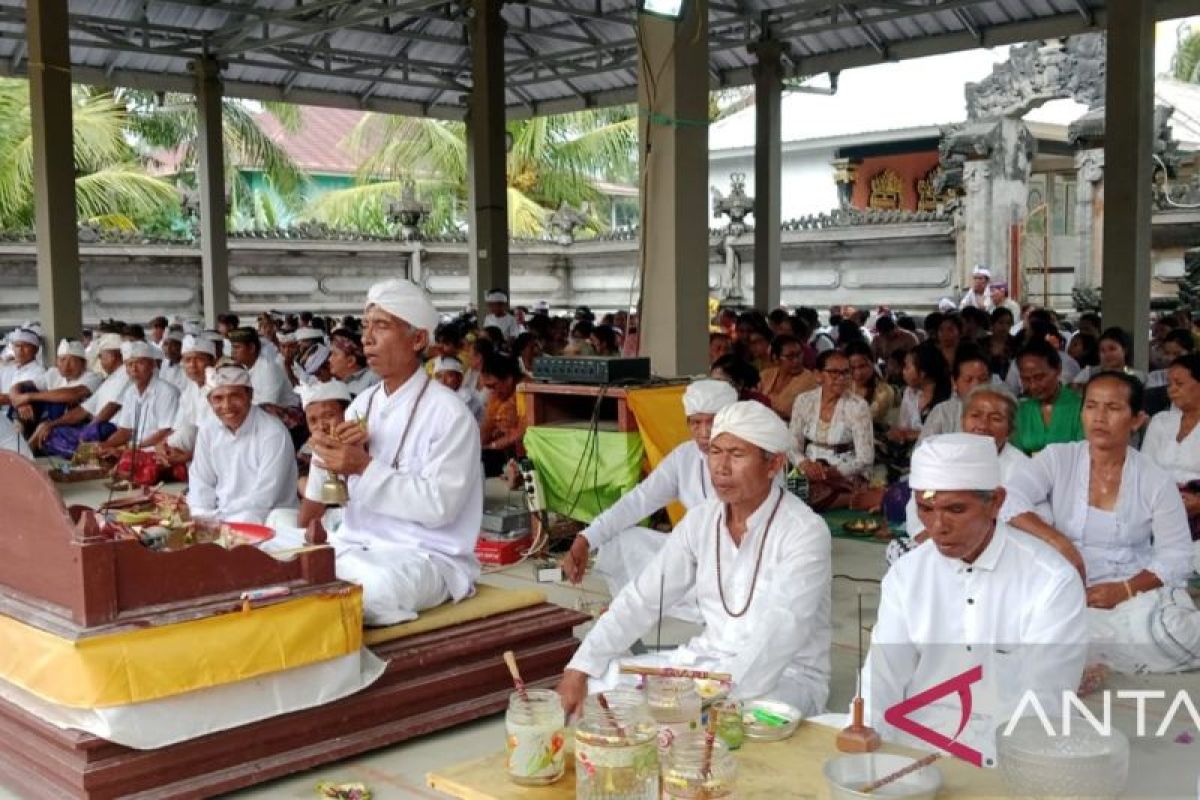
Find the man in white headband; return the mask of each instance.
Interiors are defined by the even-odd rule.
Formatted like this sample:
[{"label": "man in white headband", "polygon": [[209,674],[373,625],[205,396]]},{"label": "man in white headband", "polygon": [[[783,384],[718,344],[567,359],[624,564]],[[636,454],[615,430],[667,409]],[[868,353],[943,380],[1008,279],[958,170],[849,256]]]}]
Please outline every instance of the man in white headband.
[{"label": "man in white headband", "polygon": [[504,290],[494,289],[487,293],[485,300],[488,312],[483,321],[482,328],[493,327],[499,328],[507,341],[512,342],[520,333],[520,326],[515,316],[510,313],[509,304],[509,296]]},{"label": "man in white headband", "polygon": [[[738,400],[737,391],[728,382],[705,379],[692,382],[683,393],[682,404],[691,438],[673,449],[639,485],[598,516],[576,537],[562,562],[565,575],[574,584],[582,580],[591,550],[598,550],[596,566],[614,596],[662,549],[668,536],[656,530],[639,526],[639,522],[677,500],[687,511],[716,496],[706,461],[712,424],[716,414]],[[670,615],[698,622],[699,614],[692,597],[690,603],[670,610]]]},{"label": "man in white headband", "polygon": [[213,413],[204,393],[208,370],[216,365],[216,351],[213,343],[205,339],[190,335],[184,338],[181,349],[181,367],[186,382],[180,392],[179,404],[172,425],[172,433],[155,448],[160,462],[166,466],[187,465],[191,460],[199,427],[205,422],[213,419]]},{"label": "man in white headband", "polygon": [[102,442],[118,430],[112,422],[121,409],[122,399],[130,384],[129,374],[124,367],[121,338],[117,333],[108,332],[100,335],[94,342],[98,367],[103,373],[103,382],[91,395],[59,417],[42,421],[30,438],[30,444],[36,450],[64,458],[72,458],[80,442]]},{"label": "man in white headband", "polygon": [[638,661],[731,673],[735,700],[767,696],[793,704],[806,716],[824,711],[830,678],[831,537],[827,526],[806,504],[775,483],[775,476],[784,469],[791,440],[785,423],[767,406],[751,401],[727,405],[713,419],[708,459],[715,496],[693,508],[667,539],[660,552],[620,593],[590,631],[566,669],[558,690],[569,713],[577,711],[589,690],[608,690],[617,683],[620,663],[629,647],[655,624],[661,608],[671,608],[690,591],[695,590],[705,630],[680,649]]},{"label": "man in white headband", "polygon": [[[372,286],[367,296],[363,344],[368,365],[380,378],[380,382],[357,397],[346,411],[345,420],[333,433],[314,431],[309,442],[315,455],[304,496],[319,503],[321,486],[330,472],[346,477],[350,494],[341,526],[329,536],[337,552],[337,576],[363,585],[364,620],[370,625],[389,625],[412,619],[423,609],[470,596],[480,567],[473,551],[482,519],[482,480],[479,430],[465,404],[423,370],[421,359],[439,322],[439,314],[423,291],[408,280],[392,279]],[[276,544],[303,541],[303,531],[277,529]]]},{"label": "man in white headband", "polygon": [[185,335],[180,327],[171,327],[157,345],[163,355],[159,365],[158,377],[174,386],[182,393],[189,381],[185,373],[181,362],[182,356],[182,346]]},{"label": "man in white headband", "polygon": [[274,507],[295,508],[297,467],[290,435],[283,423],[253,403],[252,377],[244,367],[229,364],[207,370],[204,390],[217,423],[200,425],[197,435],[192,461],[188,471],[188,501],[193,515],[229,521],[262,523]]},{"label": "man in white headband", "polygon": [[9,392],[17,387],[22,387],[26,390],[40,391],[46,387],[46,369],[36,360],[40,347],[40,338],[36,332],[22,328],[9,333],[8,342],[14,356],[14,361],[0,368],[0,417],[7,418],[10,404]]},{"label": "man in white headband", "polygon": [[[880,607],[863,681],[870,723],[886,739],[928,748],[928,744],[907,736],[884,720],[885,711],[900,702],[981,665],[983,680],[972,688],[973,707],[958,741],[984,755],[984,765],[993,765],[997,724],[1006,724],[1027,690],[1036,691],[1044,709],[1061,709],[1063,692],[1073,692],[1079,685],[1084,666],[1088,636],[1084,587],[1073,567],[1047,544],[999,521],[1005,497],[996,445],[992,438],[963,432],[932,437],[913,453],[910,478],[919,515],[932,544],[918,548],[895,563],[883,579]],[[911,720],[954,739],[963,709],[955,692],[908,715]]]},{"label": "man in white headband", "polygon": [[123,342],[121,352],[130,383],[121,397],[121,409],[114,420],[117,430],[101,443],[100,450],[102,455],[117,455],[120,450],[131,444],[138,448],[152,448],[169,436],[179,402],[179,390],[156,376],[156,349],[144,341]]},{"label": "man in white headband", "polygon": [[433,374],[435,379],[452,391],[464,402],[478,423],[482,418],[484,410],[483,405],[477,393],[464,386],[465,369],[460,359],[455,356],[447,356],[443,355],[433,360]]},{"label": "man in white headband", "polygon": [[965,308],[971,306],[990,313],[994,307],[992,298],[988,287],[991,277],[990,269],[982,265],[976,265],[972,272],[972,288],[965,293],[959,304],[959,308]]},{"label": "man in white headband", "polygon": [[77,406],[99,389],[103,381],[100,375],[87,369],[85,350],[81,342],[63,339],[59,344],[56,356],[56,366],[47,371],[42,384],[22,390],[21,383],[10,388],[10,401],[27,431],[32,431],[33,427],[45,420],[58,418]]}]

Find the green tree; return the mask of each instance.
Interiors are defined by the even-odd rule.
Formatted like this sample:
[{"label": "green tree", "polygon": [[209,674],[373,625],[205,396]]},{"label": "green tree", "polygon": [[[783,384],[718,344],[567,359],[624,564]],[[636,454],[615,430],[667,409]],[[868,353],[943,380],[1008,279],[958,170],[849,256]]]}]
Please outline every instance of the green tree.
[{"label": "green tree", "polygon": [[[368,113],[349,136],[346,144],[363,157],[355,186],[321,195],[308,208],[309,215],[334,227],[352,227],[379,234],[393,230],[385,215],[388,199],[400,197],[404,181],[414,181],[420,197],[428,198],[433,210],[425,228],[431,233],[457,231],[467,197],[467,150],[465,125],[457,122]],[[629,106],[513,121],[506,126],[512,143],[507,158],[509,229],[513,236],[536,236],[545,231],[548,213],[564,202],[576,207],[585,202],[595,203],[602,195],[595,187],[597,180],[631,174],[636,167],[637,120]]]},{"label": "green tree", "polygon": [[1200,83],[1200,32],[1189,32],[1179,38],[1171,67],[1173,76],[1179,80],[1194,83]]},{"label": "green tree", "polygon": [[[128,230],[137,228],[140,223],[178,208],[178,195],[170,183],[146,174],[125,134],[128,117],[125,107],[109,93],[75,85],[73,89],[73,140],[77,215],[81,221]],[[0,78],[0,228],[19,229],[32,227],[34,215],[32,124],[28,83],[24,80]]]}]

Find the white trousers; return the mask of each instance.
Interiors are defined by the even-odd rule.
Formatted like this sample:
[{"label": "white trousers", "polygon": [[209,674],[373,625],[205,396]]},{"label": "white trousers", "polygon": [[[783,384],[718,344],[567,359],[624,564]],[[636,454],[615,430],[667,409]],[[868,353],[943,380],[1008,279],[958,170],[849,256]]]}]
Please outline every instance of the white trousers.
[{"label": "white trousers", "polygon": [[1103,663],[1118,672],[1138,674],[1145,673],[1168,673],[1200,668],[1200,612],[1185,589],[1160,587],[1137,595],[1112,609],[1087,609],[1090,636],[1089,663]]},{"label": "white trousers", "polygon": [[[668,534],[642,527],[634,527],[621,532],[599,547],[595,562],[595,571],[604,578],[613,598],[657,556],[665,544]],[[665,616],[703,625],[703,619],[700,614],[694,588],[692,588],[679,602],[664,611]]]},{"label": "white trousers", "polygon": [[[432,558],[420,549],[383,542],[366,545],[337,541],[336,524],[341,518],[330,519],[331,511],[327,512],[325,521],[330,531],[330,544],[335,550],[335,571],[339,579],[358,584],[363,588],[364,624],[370,626],[388,626],[416,619],[419,611],[439,605],[450,599],[450,593],[443,577]],[[304,546],[304,530],[296,526],[296,510],[276,509],[267,519],[267,525],[275,529],[275,537],[263,545],[264,551],[273,552]]]}]

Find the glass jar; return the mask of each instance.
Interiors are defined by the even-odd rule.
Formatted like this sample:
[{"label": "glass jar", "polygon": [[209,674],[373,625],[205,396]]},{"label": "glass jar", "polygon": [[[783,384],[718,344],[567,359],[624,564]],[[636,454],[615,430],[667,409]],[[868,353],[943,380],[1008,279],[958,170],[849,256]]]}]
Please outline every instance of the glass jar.
[{"label": "glass jar", "polygon": [[704,733],[698,733],[678,739],[674,742],[663,770],[663,798],[673,800],[735,800],[737,765],[734,756],[718,738],[713,742],[706,772],[705,765],[707,747]]},{"label": "glass jar", "polygon": [[577,724],[575,735],[576,769],[576,800],[659,800],[659,764],[656,744],[657,727],[641,692],[630,690],[614,690],[603,694],[609,709],[602,708],[597,695],[589,695],[584,702],[582,717]]},{"label": "glass jar", "polygon": [[692,678],[651,676],[646,679],[645,692],[648,708],[658,727],[658,747],[660,759],[664,757],[674,738],[700,730],[702,701]]},{"label": "glass jar", "polygon": [[745,734],[743,719],[743,710],[740,702],[733,700],[716,701],[710,706],[709,714],[713,716],[713,722],[717,738],[730,750],[738,750],[744,742]]},{"label": "glass jar", "polygon": [[528,700],[522,699],[518,693],[511,694],[505,720],[506,730],[507,772],[512,781],[520,785],[546,785],[557,781],[564,773],[565,714],[558,694],[550,690],[528,690]]}]

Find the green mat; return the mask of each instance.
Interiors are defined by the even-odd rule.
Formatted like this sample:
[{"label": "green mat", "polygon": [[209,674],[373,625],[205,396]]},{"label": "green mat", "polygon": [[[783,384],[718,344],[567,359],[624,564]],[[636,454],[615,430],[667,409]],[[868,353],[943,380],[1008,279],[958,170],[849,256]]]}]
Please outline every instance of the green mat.
[{"label": "green mat", "polygon": [[[834,510],[820,514],[829,527],[832,537],[857,541],[870,542],[886,546],[887,541],[876,538],[872,535],[868,536],[851,534],[843,529],[844,524],[870,515],[860,511],[842,510]],[[904,531],[904,525],[891,525],[892,533],[902,535]]]}]

